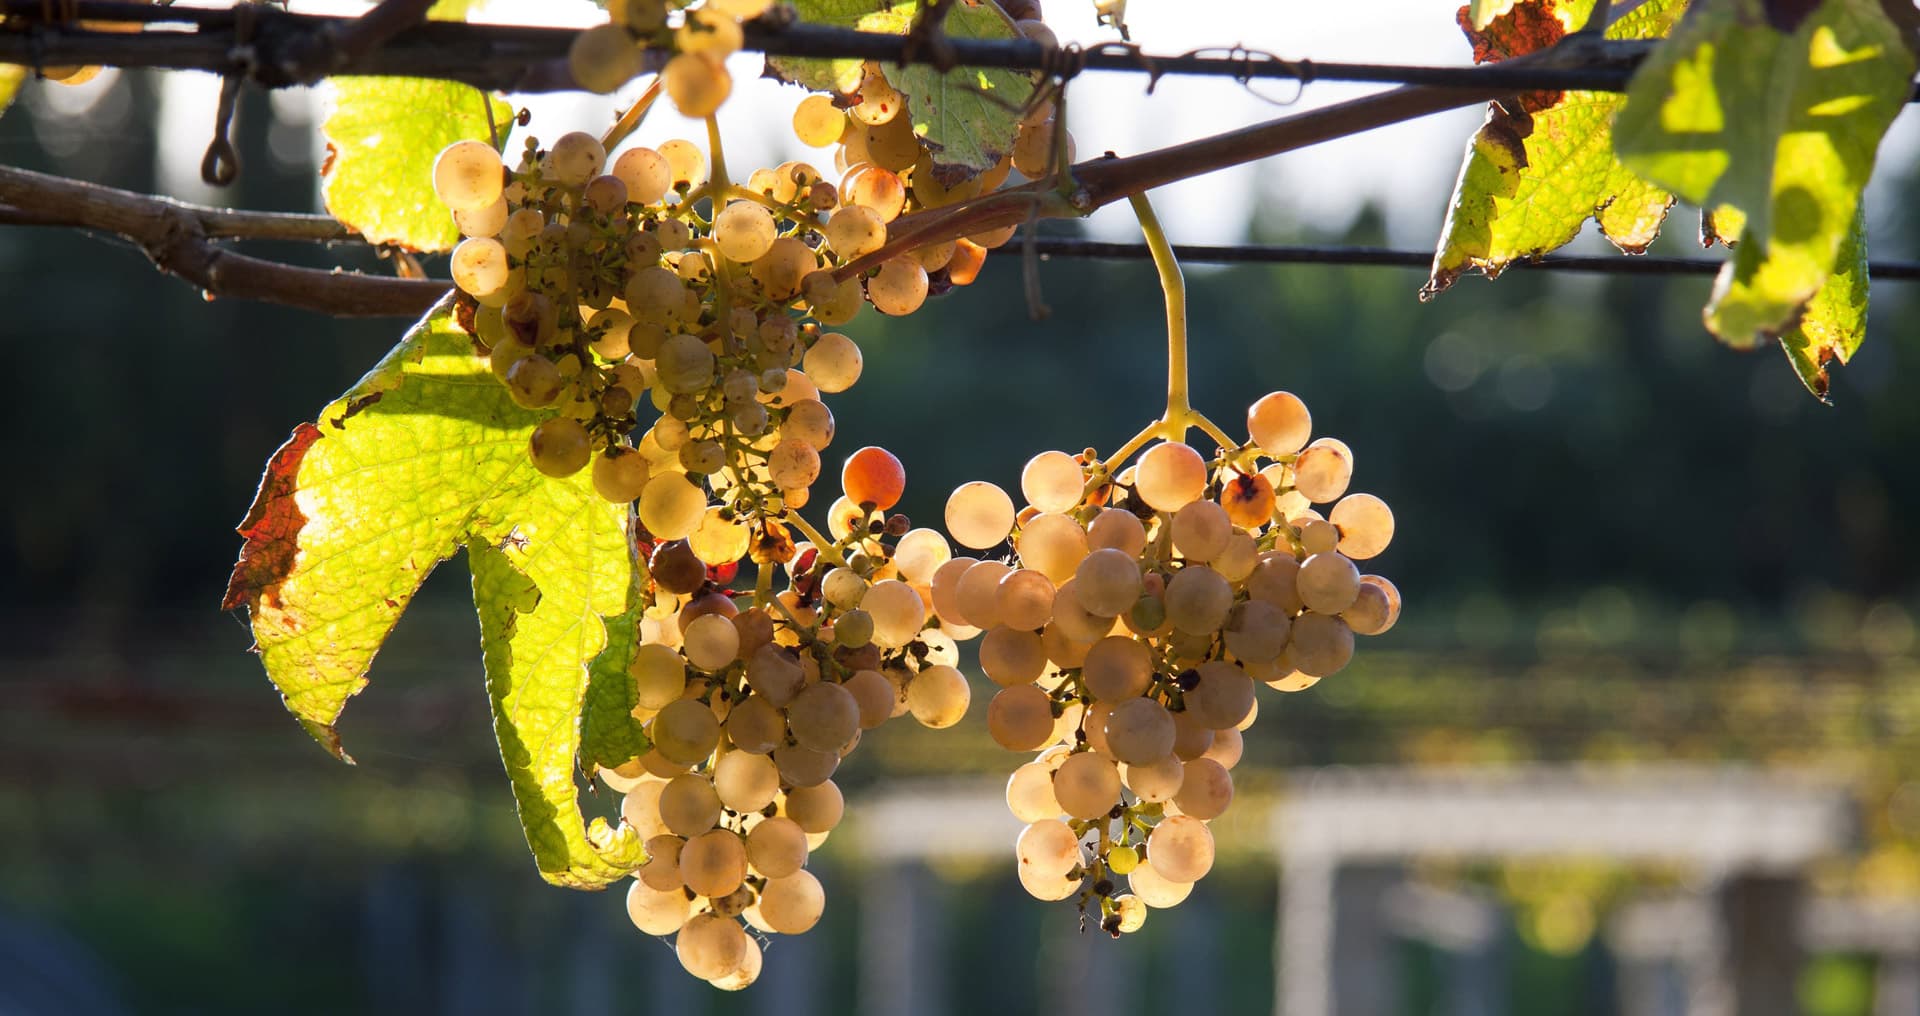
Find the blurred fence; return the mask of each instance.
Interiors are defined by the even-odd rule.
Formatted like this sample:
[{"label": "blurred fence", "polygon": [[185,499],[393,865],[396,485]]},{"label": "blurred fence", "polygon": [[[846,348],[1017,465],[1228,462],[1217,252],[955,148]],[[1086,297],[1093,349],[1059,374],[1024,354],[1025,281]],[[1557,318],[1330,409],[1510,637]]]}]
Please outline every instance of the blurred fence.
[{"label": "blurred fence", "polygon": [[[1264,699],[1230,813],[1217,823],[1222,865],[1180,909],[1155,913],[1143,933],[1110,943],[1065,906],[1027,900],[1010,878],[1014,823],[1000,797],[1010,759],[970,723],[935,736],[905,726],[875,732],[848,766],[849,822],[821,855],[829,917],[815,933],[771,944],[764,981],[739,996],[721,996],[681,976],[669,950],[626,927],[617,899],[555,892],[530,877],[488,731],[476,662],[466,620],[404,626],[345,728],[361,767],[343,770],[303,740],[243,653],[209,657],[204,636],[156,641],[143,657],[72,643],[63,657],[0,662],[0,913],[12,932],[0,954],[0,1012],[59,1011],[20,1000],[26,984],[93,983],[109,1009],[116,984],[128,1011],[256,1012],[263,986],[330,972],[319,993],[287,1011],[863,1014],[1255,1012],[1457,1016],[1549,1012],[1669,1016],[1796,1012],[1804,957],[1841,953],[1871,958],[1871,1007],[1820,1011],[1920,1015],[1920,893],[1896,890],[1920,810],[1920,671],[1909,656],[1727,656],[1692,661],[1683,676],[1653,657],[1591,651],[1532,656],[1380,651],[1307,694]],[[1526,979],[1531,956],[1515,902],[1489,879],[1453,877],[1545,858],[1593,859],[1628,871],[1622,890],[1601,901],[1586,965],[1543,996]],[[35,926],[57,963],[21,946]]]}]

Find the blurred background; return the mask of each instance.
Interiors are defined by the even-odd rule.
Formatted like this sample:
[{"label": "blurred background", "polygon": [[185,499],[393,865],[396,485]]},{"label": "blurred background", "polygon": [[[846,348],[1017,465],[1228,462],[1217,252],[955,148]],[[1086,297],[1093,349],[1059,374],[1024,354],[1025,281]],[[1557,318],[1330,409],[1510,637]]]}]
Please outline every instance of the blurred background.
[{"label": "blurred background", "polygon": [[[876,732],[842,770],[850,817],[817,860],[830,902],[820,928],[773,944],[759,984],[728,996],[685,978],[667,947],[632,930],[617,896],[550,889],[530,865],[490,734],[463,561],[443,566],[401,623],[341,727],[358,767],[336,765],[291,723],[251,655],[245,620],[216,610],[261,465],[288,433],[375,362],[405,326],[205,300],[122,246],[62,231],[0,230],[0,334],[19,373],[0,409],[7,442],[0,567],[0,1013],[1074,1013],[1920,1013],[1920,661],[1916,661],[1920,418],[1910,288],[1876,283],[1870,338],[1824,407],[1805,394],[1777,350],[1741,355],[1716,346],[1698,324],[1709,282],[1514,272],[1493,286],[1473,278],[1422,306],[1417,270],[1297,266],[1190,269],[1195,404],[1223,422],[1273,388],[1295,391],[1357,455],[1356,484],[1394,506],[1399,534],[1377,565],[1406,595],[1405,617],[1337,676],[1294,696],[1263,693],[1230,814],[1215,824],[1225,859],[1184,904],[1115,942],[1018,889],[1000,786],[1017,761],[985,736],[983,690],[965,724],[937,735],[903,723]],[[1011,485],[1033,452],[1112,446],[1157,413],[1164,386],[1160,303],[1149,265],[1053,260],[1039,267],[1049,320],[1029,320],[1013,247],[973,285],[899,321],[866,313],[849,328],[867,352],[862,383],[834,401],[841,452],[882,440],[909,465],[908,515],[935,522],[948,490],[971,478]],[[0,161],[123,187],[260,209],[313,210],[322,94],[249,95],[237,130],[245,168],[235,188],[211,195],[194,182],[214,78],[111,72],[82,89],[32,85],[0,122]],[[1175,187],[1161,205],[1174,241],[1432,245],[1473,110]],[[1450,5],[1395,0],[1365,32],[1288,5],[1135,3],[1135,36],[1161,52],[1238,40],[1298,56],[1464,63]],[[1131,151],[1289,111],[1236,85],[1086,77],[1080,152]],[[1875,257],[1912,257],[1920,232],[1910,121],[1887,144],[1870,214]],[[797,93],[755,82],[727,127],[736,162],[800,156],[783,124]],[[616,100],[536,103],[535,133],[599,125]],[[388,271],[363,249],[259,248],[299,263]],[[1047,230],[1132,240],[1124,215]],[[1692,213],[1677,211],[1658,253],[1694,250]],[[1062,38],[1097,39],[1089,12],[1060,3]],[[1315,84],[1301,107],[1351,94]],[[663,115],[639,141],[683,131]]]}]

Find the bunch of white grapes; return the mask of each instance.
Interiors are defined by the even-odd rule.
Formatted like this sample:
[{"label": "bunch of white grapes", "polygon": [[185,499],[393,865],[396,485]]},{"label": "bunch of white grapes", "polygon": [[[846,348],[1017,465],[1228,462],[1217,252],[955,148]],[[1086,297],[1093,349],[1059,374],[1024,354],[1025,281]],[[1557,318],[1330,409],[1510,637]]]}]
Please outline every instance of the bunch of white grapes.
[{"label": "bunch of white grapes", "polygon": [[1251,442],[1208,459],[1183,442],[1154,443],[1115,476],[1091,456],[1049,451],[1034,457],[1023,470],[1024,511],[999,486],[975,481],[957,489],[947,503],[947,532],[962,547],[989,552],[1012,536],[1011,561],[954,557],[934,572],[930,599],[944,630],[963,638],[980,634],[979,665],[999,689],[987,708],[990,733],[1006,749],[1040,754],[1014,772],[1006,790],[1009,808],[1026,826],[1017,843],[1019,881],[1036,898],[1097,906],[1102,927],[1116,935],[1139,929],[1149,907],[1172,907],[1213,867],[1215,846],[1207,823],[1224,812],[1233,798],[1232,769],[1242,754],[1242,733],[1255,719],[1255,683],[1296,692],[1345,667],[1354,651],[1354,635],[1380,635],[1396,622],[1402,601],[1394,584],[1355,566],[1385,550],[1393,533],[1393,514],[1377,496],[1346,493],[1354,463],[1347,445],[1330,437],[1312,441],[1309,412],[1297,397],[1281,391],[1261,398],[1247,413]]},{"label": "bunch of white grapes", "polygon": [[742,21],[760,16],[772,5],[770,0],[710,0],[677,14],[671,13],[682,4],[659,0],[606,0],[609,22],[582,31],[571,44],[568,63],[573,79],[581,88],[604,94],[611,93],[648,68],[648,50],[671,53],[659,71],[664,89],[682,114],[696,119],[712,115],[731,95],[732,79],[723,62],[743,45]]},{"label": "bunch of white grapes", "polygon": [[[984,172],[974,173],[939,163],[934,151],[916,131],[908,109],[912,99],[895,88],[878,62],[863,64],[857,86],[842,96],[812,95],[801,102],[792,118],[795,137],[812,148],[834,148],[834,166],[841,175],[840,192],[849,207],[828,224],[828,241],[843,258],[859,258],[879,250],[888,240],[888,225],[905,214],[951,206],[1001,189],[1015,169],[1031,179],[1044,178],[1055,164],[1054,104],[1037,100],[1025,114],[1013,147]],[[1006,244],[1017,227],[1007,226],[923,246],[886,260],[869,283],[869,294],[878,310],[895,315],[895,298],[925,292],[928,287],[966,286],[976,280],[989,250]],[[1025,36],[1049,46],[1057,45],[1052,32],[1039,20],[1015,22]],[[1070,153],[1071,137],[1061,139]]]},{"label": "bunch of white grapes", "polygon": [[[830,221],[822,215],[801,223],[817,229],[835,264],[845,264],[880,250],[888,240],[888,225],[904,214],[949,206],[999,189],[1015,168],[1033,180],[1050,175],[1062,154],[1071,162],[1072,138],[1055,135],[1054,103],[1036,100],[1025,113],[1012,148],[984,173],[939,162],[908,114],[910,97],[894,88],[879,63],[868,61],[845,93],[811,95],[800,103],[793,117],[793,133],[806,146],[834,149],[838,187],[816,188],[815,212],[833,207],[819,196],[837,192],[840,208]],[[743,44],[740,22],[766,12],[770,0],[711,0],[670,18],[667,0],[614,0],[607,5],[611,21],[582,32],[571,47],[570,62],[575,80],[593,91],[610,92],[643,71],[648,47],[673,52],[658,74],[661,87],[682,114],[696,118],[713,116],[731,93],[731,80],[723,61]],[[1014,225],[905,250],[875,266],[866,281],[866,296],[883,314],[911,314],[934,288],[969,284],[977,277],[988,251],[1009,241]],[[790,166],[758,171],[747,180],[745,191],[784,204],[795,185],[783,176]],[[1023,36],[1057,46],[1053,33],[1038,19],[1015,22]],[[808,302],[832,302],[840,287],[814,279]],[[765,234],[761,224],[741,222],[750,233]],[[755,211],[742,209],[732,214],[757,219]]]},{"label": "bunch of white grapes", "polygon": [[[904,214],[951,205],[1000,188],[1014,169],[1039,180],[1055,165],[1054,104],[1040,101],[1026,114],[1013,148],[983,173],[939,164],[907,113],[910,97],[895,89],[877,62],[866,62],[854,87],[842,94],[815,94],[802,101],[792,118],[795,135],[806,146],[834,149],[842,209],[824,225],[824,240],[842,265],[878,250],[888,241],[888,224]],[[713,115],[731,94],[731,80],[723,61],[743,44],[740,22],[766,12],[770,0],[710,0],[670,20],[666,0],[614,0],[608,4],[610,22],[577,35],[569,56],[574,79],[590,90],[609,93],[643,71],[648,46],[674,52],[660,71],[660,85],[681,114],[699,119]],[[977,277],[989,249],[1005,244],[1015,229],[1011,226],[908,250],[881,263],[867,281],[867,296],[884,314],[910,314],[925,299],[931,285],[968,285]],[[773,171],[761,170],[747,181],[747,191],[771,196],[790,187]],[[1017,22],[1024,35],[1055,46],[1053,33],[1038,20]]]},{"label": "bunch of white grapes", "polygon": [[639,759],[599,774],[610,787],[625,794],[621,815],[644,839],[648,860],[635,874],[625,900],[632,923],[648,934],[672,937],[685,970],[724,989],[745,988],[761,970],[760,942],[753,933],[799,934],[814,926],[826,905],[822,887],[804,865],[842,818],[843,800],[831,777],[865,732],[903,713],[934,729],[954,725],[967,711],[969,693],[952,639],[928,629],[924,599],[935,569],[951,555],[945,537],[886,514],[904,491],[904,472],[891,453],[869,446],[849,457],[843,470],[844,495],[830,513],[834,539],[826,546],[776,541],[753,547],[752,556],[764,569],[783,564],[790,583],[762,606],[742,606],[724,584],[745,543],[716,552],[699,536],[644,544],[651,585],[631,669],[637,704],[632,714],[643,722],[653,747]]},{"label": "bunch of white grapes", "polygon": [[[740,516],[761,517],[804,504],[835,423],[819,395],[848,389],[863,369],[860,349],[843,334],[822,329],[849,321],[864,305],[859,281],[837,284],[827,269],[835,261],[816,230],[820,209],[836,205],[834,189],[803,163],[766,171],[770,194],[726,201],[710,222],[694,204],[712,196],[702,150],[683,140],[623,152],[611,164],[597,139],[571,132],[543,151],[530,139],[518,169],[509,172],[489,145],[463,140],[442,151],[434,167],[435,184],[466,236],[451,255],[454,281],[476,304],[472,329],[517,404],[554,413],[531,432],[528,449],[534,465],[549,476],[568,476],[592,463],[595,487],[611,501],[640,501],[641,520],[656,537],[684,538],[702,523],[711,493]],[[636,443],[642,412],[653,419]]]},{"label": "bunch of white grapes", "polygon": [[[805,146],[834,149],[834,166],[841,175],[840,191],[848,205],[827,224],[827,241],[843,257],[856,259],[879,251],[888,239],[889,224],[909,213],[949,206],[1001,188],[1014,167],[1009,154],[983,173],[964,175],[936,165],[933,154],[916,131],[906,109],[909,99],[891,86],[878,64],[866,63],[858,89],[846,97],[811,95],[799,104],[793,118],[793,132]],[[936,281],[942,286],[971,284],[979,274],[989,249],[1006,244],[1016,227],[1008,227],[929,244],[884,260],[868,286],[876,307],[888,314],[901,313],[894,301],[924,292]]]}]

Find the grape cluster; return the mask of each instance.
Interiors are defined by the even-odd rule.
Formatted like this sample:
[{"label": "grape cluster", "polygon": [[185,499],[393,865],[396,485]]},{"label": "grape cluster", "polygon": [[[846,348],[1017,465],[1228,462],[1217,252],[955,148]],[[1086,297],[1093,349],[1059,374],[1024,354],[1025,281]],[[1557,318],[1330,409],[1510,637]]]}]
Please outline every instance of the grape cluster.
[{"label": "grape cluster", "polygon": [[[606,152],[591,135],[572,132],[544,152],[530,139],[518,169],[508,174],[490,146],[460,141],[442,152],[434,167],[435,186],[467,236],[451,256],[454,281],[476,302],[472,328],[517,404],[558,412],[533,430],[528,448],[534,465],[552,477],[572,475],[592,461],[595,487],[612,502],[639,500],[642,522],[656,535],[681,539],[698,527],[709,502],[702,483],[722,495],[735,516],[762,516],[803,505],[833,431],[833,418],[818,396],[848,388],[861,373],[861,351],[847,336],[821,328],[850,320],[863,304],[858,282],[837,283],[803,234],[817,206],[833,204],[832,188],[801,163],[781,167],[772,197],[728,203],[710,221],[693,206],[708,182],[705,156],[686,140],[627,150],[606,168]],[[642,397],[658,415],[635,447],[627,437],[638,428]]]},{"label": "grape cluster", "polygon": [[[847,96],[810,95],[797,106],[792,123],[795,136],[808,147],[834,148],[834,166],[841,175],[840,192],[848,206],[827,223],[826,235],[830,247],[843,258],[857,259],[878,251],[888,240],[888,225],[905,214],[953,205],[1001,188],[1016,167],[1012,152],[982,173],[967,175],[938,164],[907,113],[908,98],[895,89],[877,63],[866,63],[857,90]],[[989,250],[1008,243],[1017,226],[1007,226],[923,246],[885,260],[868,282],[868,293],[876,308],[889,315],[908,312],[926,288],[970,285],[978,275]]]},{"label": "grape cluster", "polygon": [[[636,873],[625,900],[632,923],[653,936],[675,935],[677,956],[689,972],[722,988],[744,988],[760,972],[760,944],[749,931],[797,935],[821,917],[825,896],[805,861],[842,819],[843,797],[830,777],[866,731],[908,712],[928,728],[950,727],[965,714],[970,696],[953,639],[929,629],[921,592],[951,551],[938,531],[911,528],[904,516],[886,514],[904,490],[904,471],[891,453],[869,446],[849,457],[841,474],[844,494],[831,511],[831,542],[731,547],[713,556],[700,538],[644,541],[651,583],[631,673],[638,697],[633,716],[643,721],[654,746],[639,760],[599,774],[610,787],[624,794],[622,818],[643,837],[649,859]],[[790,584],[762,606],[741,607],[725,584],[731,570],[708,563],[744,551],[765,568],[782,561]]]},{"label": "grape cluster", "polygon": [[[967,711],[968,691],[953,640],[926,626],[923,591],[951,553],[944,537],[888,513],[905,490],[902,464],[883,448],[865,447],[847,458],[825,536],[817,537],[796,511],[807,503],[836,427],[820,395],[847,389],[861,374],[861,351],[847,336],[822,328],[850,320],[864,303],[859,283],[837,284],[827,269],[848,259],[821,230],[850,210],[812,168],[796,163],[753,175],[760,192],[715,185],[699,148],[683,140],[624,152],[610,166],[598,140],[576,132],[543,150],[532,140],[512,172],[488,145],[461,141],[441,153],[433,182],[466,236],[452,256],[454,281],[471,301],[472,330],[515,403],[544,413],[528,439],[533,466],[557,478],[587,467],[602,498],[636,504],[635,550],[646,563],[645,601],[632,673],[640,719],[654,745],[645,756],[601,775],[625,795],[623,818],[643,835],[650,858],[628,892],[629,915],[643,931],[672,935],[687,970],[722,987],[745,987],[757,974],[760,948],[747,930],[797,934],[817,920],[825,899],[804,860],[839,820],[841,802],[830,776],[864,730],[909,711],[926,726],[949,727]],[[875,299],[904,314],[926,297],[924,274],[915,293],[870,283]],[[731,588],[750,561],[754,588]]]},{"label": "grape cluster", "polygon": [[947,506],[948,533],[963,547],[988,552],[1012,536],[1012,561],[955,557],[934,572],[932,605],[944,628],[964,638],[980,634],[980,666],[999,689],[987,709],[990,734],[1007,750],[1040,752],[1008,781],[1007,804],[1026,826],[1017,843],[1019,881],[1042,901],[1079,897],[1112,935],[1139,929],[1149,908],[1175,905],[1214,864],[1214,842],[1207,823],[1228,809],[1244,730],[1254,721],[1256,681],[1294,692],[1342,669],[1352,657],[1355,635],[1381,634],[1397,621],[1401,598],[1393,584],[1354,565],[1385,550],[1393,533],[1393,514],[1378,497],[1347,491],[1353,464],[1350,448],[1332,437],[1312,440],[1309,412],[1299,398],[1281,391],[1264,397],[1248,410],[1250,441],[1208,459],[1178,440],[1154,443],[1115,476],[1092,455],[1048,451],[1027,462],[1021,480],[1026,509],[993,483],[973,482],[956,489]]},{"label": "grape cluster", "polygon": [[[926,624],[933,571],[952,556],[946,538],[889,513],[905,488],[902,465],[886,450],[869,446],[847,458],[823,537],[800,519],[836,428],[822,397],[853,385],[863,367],[859,347],[835,330],[871,302],[885,314],[911,314],[929,295],[932,271],[945,284],[970,282],[988,245],[1006,241],[1005,233],[935,245],[882,261],[863,278],[838,281],[833,272],[881,248],[897,215],[976,194],[994,179],[940,189],[926,148],[876,67],[863,98],[806,100],[794,121],[803,140],[839,146],[839,187],[804,162],[757,170],[739,187],[693,143],[677,140],[610,156],[596,137],[572,132],[545,149],[530,138],[512,169],[485,143],[456,142],[435,160],[433,183],[464,236],[451,261],[476,340],[516,404],[542,413],[528,440],[533,466],[557,478],[588,468],[602,498],[635,504],[635,548],[648,567],[633,670],[639,719],[653,742],[647,755],[600,775],[624,795],[623,819],[643,835],[649,859],[628,891],[629,916],[644,932],[673,936],[684,967],[720,987],[742,988],[758,975],[760,933],[800,933],[817,920],[825,901],[804,860],[839,820],[841,800],[830,778],[863,731],[904,712],[931,728],[958,723],[970,700],[953,639]],[[670,30],[678,53],[662,72],[665,91],[685,113],[710,116],[729,88],[719,59],[739,44],[737,19],[757,13],[752,4],[708,2]],[[659,41],[669,29],[659,5],[632,0],[575,44],[575,73],[584,77],[586,54]],[[732,588],[750,560],[752,589]]]},{"label": "grape cluster", "polygon": [[662,84],[677,108],[688,117],[703,118],[715,112],[731,94],[732,81],[723,61],[743,45],[742,21],[762,15],[771,5],[771,0],[710,0],[671,19],[668,12],[682,5],[665,0],[608,0],[604,5],[609,15],[609,22],[581,31],[570,46],[568,61],[573,80],[584,89],[604,94],[611,93],[645,70],[648,49],[673,52],[660,71]]}]

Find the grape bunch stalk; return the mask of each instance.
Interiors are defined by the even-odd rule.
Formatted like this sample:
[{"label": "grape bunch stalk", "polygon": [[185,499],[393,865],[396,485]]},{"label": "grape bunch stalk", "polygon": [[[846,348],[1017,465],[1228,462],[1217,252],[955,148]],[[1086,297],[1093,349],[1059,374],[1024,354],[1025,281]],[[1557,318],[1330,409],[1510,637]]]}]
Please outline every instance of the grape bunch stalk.
[{"label": "grape bunch stalk", "polygon": [[[1006,749],[1040,754],[1011,774],[1007,805],[1026,826],[1016,843],[1018,877],[1028,893],[1047,901],[1073,898],[1115,937],[1141,928],[1149,910],[1178,904],[1215,863],[1215,843],[1207,823],[1225,813],[1235,793],[1231,774],[1256,713],[1255,683],[1297,692],[1341,670],[1352,658],[1355,635],[1380,635],[1396,623],[1402,602],[1394,584],[1355,565],[1386,550],[1395,527],[1391,510],[1373,494],[1347,493],[1354,461],[1349,446],[1329,436],[1314,440],[1306,404],[1289,392],[1270,393],[1247,410],[1248,441],[1236,442],[1186,404],[1183,290],[1171,254],[1143,199],[1135,199],[1168,294],[1172,375],[1168,412],[1103,462],[1093,453],[1042,452],[1027,463],[1021,475],[1024,510],[998,485],[976,481],[956,489],[946,505],[947,531],[963,547],[990,552],[1012,537],[1010,559],[955,557],[934,573],[931,602],[944,628],[963,637],[980,636],[980,666],[999,689],[987,708],[990,734]],[[1210,458],[1184,442],[1193,426],[1217,440]]]}]

